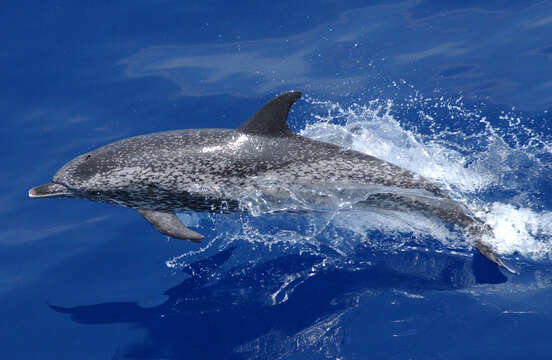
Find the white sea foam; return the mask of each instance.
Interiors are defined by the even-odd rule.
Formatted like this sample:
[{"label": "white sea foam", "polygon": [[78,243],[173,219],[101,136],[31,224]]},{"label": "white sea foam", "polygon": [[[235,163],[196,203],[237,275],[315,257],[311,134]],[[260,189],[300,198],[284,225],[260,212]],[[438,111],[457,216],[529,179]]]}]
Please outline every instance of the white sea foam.
[{"label": "white sea foam", "polygon": [[[425,176],[449,191],[454,198],[468,206],[493,228],[496,237],[491,240],[501,254],[516,254],[534,259],[550,259],[552,255],[552,212],[542,209],[535,182],[552,180],[537,178],[542,174],[541,170],[549,170],[538,158],[544,154],[552,154],[551,142],[524,125],[518,116],[501,113],[496,120],[504,126],[500,129],[478,110],[469,111],[457,104],[452,105],[441,98],[428,107],[426,99],[418,99],[413,106],[418,107],[418,115],[431,123],[436,121],[423,110],[437,107],[446,108],[451,116],[462,117],[466,123],[480,123],[480,130],[435,130],[432,125],[427,133],[415,132],[392,115],[393,104],[376,100],[366,105],[355,104],[345,107],[335,103],[307,98],[310,103],[323,109],[324,115],[313,114],[314,121],[310,122],[300,133],[304,136],[329,142],[375,156]],[[426,219],[416,219],[415,214],[388,216],[379,210],[377,215],[370,215],[380,220],[364,222],[367,227],[377,224],[385,232],[391,228],[401,232],[423,232],[428,229],[432,236],[445,242],[456,237],[443,226]],[[497,193],[501,198],[506,190],[509,197],[502,202],[488,201],[489,193]],[[362,229],[356,221],[350,224],[351,228]],[[519,140],[520,135],[530,137],[525,143]],[[460,245],[459,241],[452,244]]]},{"label": "white sea foam", "polygon": [[505,254],[512,254],[516,253],[522,256],[531,258],[535,260],[546,259],[550,259],[552,255],[552,244],[551,240],[552,230],[552,212],[544,212],[538,213],[530,209],[517,207],[510,204],[498,203],[492,203],[486,213],[479,213],[493,229],[496,238],[490,240],[500,253]]}]

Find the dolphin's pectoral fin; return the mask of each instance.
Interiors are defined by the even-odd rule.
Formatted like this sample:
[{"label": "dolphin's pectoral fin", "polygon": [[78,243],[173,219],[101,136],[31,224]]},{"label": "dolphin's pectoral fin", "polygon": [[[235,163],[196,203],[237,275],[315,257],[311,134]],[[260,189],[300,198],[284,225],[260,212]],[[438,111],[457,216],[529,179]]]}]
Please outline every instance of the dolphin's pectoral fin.
[{"label": "dolphin's pectoral fin", "polygon": [[480,253],[490,261],[505,269],[511,273],[515,274],[519,274],[519,273],[506,265],[502,261],[498,256],[495,250],[491,246],[486,244],[479,240],[475,240],[474,245]]},{"label": "dolphin's pectoral fin", "polygon": [[177,217],[173,212],[160,211],[141,209],[136,209],[154,228],[163,234],[175,238],[189,240],[194,242],[198,242],[205,237],[204,236],[186,227]]},{"label": "dolphin's pectoral fin", "polygon": [[301,93],[297,91],[291,91],[280,95],[268,102],[253,115],[239,129],[240,132],[269,136],[291,136],[292,133],[287,124],[286,121],[290,108],[295,101],[301,96]]}]

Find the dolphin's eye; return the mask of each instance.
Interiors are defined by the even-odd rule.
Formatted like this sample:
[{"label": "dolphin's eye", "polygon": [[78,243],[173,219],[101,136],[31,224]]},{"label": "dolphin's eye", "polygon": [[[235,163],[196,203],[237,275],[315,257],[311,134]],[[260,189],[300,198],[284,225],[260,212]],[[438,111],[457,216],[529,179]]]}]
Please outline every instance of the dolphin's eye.
[{"label": "dolphin's eye", "polygon": [[87,156],[86,154],[85,160],[88,160],[92,157],[91,156],[89,153]]}]

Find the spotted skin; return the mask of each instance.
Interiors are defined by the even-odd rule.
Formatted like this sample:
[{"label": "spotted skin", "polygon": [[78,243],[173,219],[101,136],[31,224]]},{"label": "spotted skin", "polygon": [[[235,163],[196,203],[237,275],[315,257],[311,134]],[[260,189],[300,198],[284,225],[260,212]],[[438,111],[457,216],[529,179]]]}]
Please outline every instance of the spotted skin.
[{"label": "spotted skin", "polygon": [[303,137],[292,133],[285,122],[291,105],[301,96],[300,92],[288,92],[277,97],[266,104],[237,130],[219,129],[201,129],[170,131],[127,138],[104,146],[75,158],[61,168],[50,183],[31,189],[28,195],[34,198],[60,196],[74,197],[115,204],[137,209],[159,232],[184,239],[198,240],[201,236],[179,223],[174,211],[239,212],[247,209],[242,202],[245,194],[260,194],[276,200],[291,198],[297,190],[307,201],[327,205],[327,190],[339,197],[354,193],[353,199],[361,205],[401,211],[417,211],[465,229],[476,238],[474,242],[483,255],[500,266],[504,266],[490,245],[482,241],[482,234],[488,234],[489,230],[463,206],[451,199],[435,185],[421,176],[369,155]]},{"label": "spotted skin", "polygon": [[133,137],[110,144],[76,158],[61,168],[53,178],[53,182],[67,187],[75,196],[96,201],[113,203],[133,208],[142,208],[155,210],[198,211],[219,211],[223,208],[238,211],[240,198],[244,192],[269,191],[260,179],[276,179],[281,188],[290,188],[297,184],[309,184],[313,186],[358,186],[374,184],[388,187],[423,190],[434,196],[447,197],[440,189],[424,178],[394,165],[365,154],[295,135],[283,138],[244,133],[238,130],[203,129],[173,131]]}]

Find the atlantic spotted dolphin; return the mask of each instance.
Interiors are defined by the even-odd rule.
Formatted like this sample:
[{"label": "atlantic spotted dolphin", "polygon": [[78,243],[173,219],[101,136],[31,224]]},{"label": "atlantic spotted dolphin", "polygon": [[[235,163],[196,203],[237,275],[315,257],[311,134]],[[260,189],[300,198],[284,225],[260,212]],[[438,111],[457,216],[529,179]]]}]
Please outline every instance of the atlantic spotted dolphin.
[{"label": "atlantic spotted dolphin", "polygon": [[336,204],[349,204],[401,211],[415,211],[464,229],[478,250],[491,261],[506,268],[485,238],[492,235],[492,231],[465,207],[452,199],[433,183],[421,176],[375,157],[331,144],[313,140],[293,133],[285,123],[290,107],[301,96],[300,92],[287,92],[275,98],[263,106],[238,129],[197,129],[162,132],[128,138],[109,144],[77,157],[66,164],[55,174],[51,183],[32,188],[29,192],[30,198],[71,197],[115,204],[135,209],[160,232],[174,238],[198,241],[204,237],[182,224],[174,213],[181,211],[238,212],[247,210],[251,197],[259,196],[283,211],[298,211],[308,209],[312,206],[329,207]]}]

